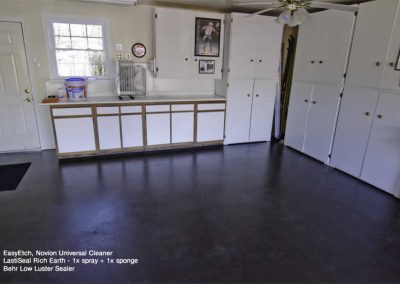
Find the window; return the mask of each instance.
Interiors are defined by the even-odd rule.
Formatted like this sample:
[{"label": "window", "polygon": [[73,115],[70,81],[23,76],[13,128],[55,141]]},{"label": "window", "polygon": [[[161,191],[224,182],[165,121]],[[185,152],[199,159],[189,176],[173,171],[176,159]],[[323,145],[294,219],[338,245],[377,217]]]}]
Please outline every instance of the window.
[{"label": "window", "polygon": [[53,72],[56,77],[80,76],[85,77],[105,77],[108,72],[107,67],[108,58],[107,57],[104,23],[100,21],[87,21],[52,19],[49,22],[50,27],[51,47],[51,53],[53,64]]}]

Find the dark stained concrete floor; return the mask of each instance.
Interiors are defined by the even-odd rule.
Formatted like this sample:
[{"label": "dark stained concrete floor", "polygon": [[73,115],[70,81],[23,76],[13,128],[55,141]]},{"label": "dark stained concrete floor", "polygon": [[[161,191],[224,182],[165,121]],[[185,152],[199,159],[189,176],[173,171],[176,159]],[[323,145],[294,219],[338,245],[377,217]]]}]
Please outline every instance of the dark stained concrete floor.
[{"label": "dark stained concrete floor", "polygon": [[117,256],[139,258],[139,264],[132,266],[81,266],[73,273],[0,273],[0,282],[14,281],[43,283],[48,282],[114,282],[321,282],[400,282],[400,201],[366,184],[278,144],[261,143],[195,151],[134,156],[112,157],[58,163],[53,150],[40,153],[0,155],[0,164],[26,162],[33,162],[16,192],[0,192],[0,249],[84,249],[113,250]]}]

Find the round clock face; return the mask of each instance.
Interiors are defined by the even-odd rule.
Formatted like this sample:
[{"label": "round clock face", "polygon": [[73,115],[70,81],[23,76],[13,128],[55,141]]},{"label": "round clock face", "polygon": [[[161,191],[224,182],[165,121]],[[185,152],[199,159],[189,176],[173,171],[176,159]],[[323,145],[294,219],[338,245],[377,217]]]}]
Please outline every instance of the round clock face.
[{"label": "round clock face", "polygon": [[135,57],[140,58],[144,57],[146,53],[146,47],[141,43],[135,43],[132,47],[132,53]]}]

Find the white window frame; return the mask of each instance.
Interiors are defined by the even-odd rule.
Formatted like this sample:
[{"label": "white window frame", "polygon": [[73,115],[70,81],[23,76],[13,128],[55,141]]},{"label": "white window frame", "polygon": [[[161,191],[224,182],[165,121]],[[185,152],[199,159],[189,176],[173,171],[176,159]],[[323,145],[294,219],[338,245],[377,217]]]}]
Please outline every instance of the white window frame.
[{"label": "white window frame", "polygon": [[112,79],[112,75],[113,71],[112,66],[112,61],[110,57],[109,51],[108,30],[108,21],[104,19],[65,17],[47,17],[46,20],[47,35],[47,39],[49,44],[49,49],[50,75],[51,79],[62,79],[73,76],[59,76],[56,59],[56,49],[55,38],[54,34],[53,23],[81,24],[84,25],[100,25],[102,28],[102,35],[105,58],[105,76],[78,76],[80,77],[98,79]]}]

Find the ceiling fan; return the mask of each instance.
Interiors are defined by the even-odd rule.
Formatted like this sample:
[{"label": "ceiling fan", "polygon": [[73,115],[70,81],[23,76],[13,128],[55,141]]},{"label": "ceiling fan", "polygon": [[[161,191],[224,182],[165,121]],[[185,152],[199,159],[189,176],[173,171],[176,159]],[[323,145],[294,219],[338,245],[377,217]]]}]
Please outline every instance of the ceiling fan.
[{"label": "ceiling fan", "polygon": [[313,1],[311,0],[278,0],[274,1],[246,2],[237,3],[233,5],[240,6],[244,6],[253,5],[262,6],[263,9],[250,15],[257,15],[280,8],[284,8],[284,10],[278,17],[275,22],[282,24],[286,24],[290,26],[296,26],[301,24],[309,18],[311,17],[310,13],[305,9],[310,8],[330,9],[346,11],[350,11],[354,12],[358,10],[358,6],[351,6],[347,5]]}]

